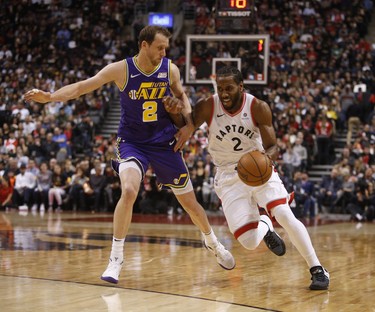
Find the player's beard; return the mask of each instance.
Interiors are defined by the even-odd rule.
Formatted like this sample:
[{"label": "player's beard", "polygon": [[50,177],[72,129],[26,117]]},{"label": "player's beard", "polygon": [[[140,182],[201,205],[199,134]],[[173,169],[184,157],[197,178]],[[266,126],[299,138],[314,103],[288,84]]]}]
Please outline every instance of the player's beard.
[{"label": "player's beard", "polygon": [[226,101],[221,100],[221,102],[226,110],[228,111],[232,111],[233,109],[233,112],[238,110],[239,107],[240,109],[242,102],[242,94],[244,93],[238,92],[235,95],[231,96],[229,96],[230,101],[228,106],[225,102]]}]

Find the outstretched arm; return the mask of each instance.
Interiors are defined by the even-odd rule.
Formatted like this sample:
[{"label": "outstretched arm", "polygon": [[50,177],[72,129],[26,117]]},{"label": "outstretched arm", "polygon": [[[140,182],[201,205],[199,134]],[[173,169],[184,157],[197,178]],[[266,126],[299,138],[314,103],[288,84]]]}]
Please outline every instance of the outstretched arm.
[{"label": "outstretched arm", "polygon": [[125,66],[124,61],[120,61],[108,65],[101,70],[94,76],[85,80],[74,83],[63,87],[54,92],[55,93],[47,92],[37,89],[33,89],[29,91],[24,94],[24,99],[27,101],[34,101],[40,103],[44,103],[56,101],[60,102],[64,102],[80,97],[80,96],[91,92],[99,88],[105,84],[113,81],[120,87],[124,83],[125,71]]}]

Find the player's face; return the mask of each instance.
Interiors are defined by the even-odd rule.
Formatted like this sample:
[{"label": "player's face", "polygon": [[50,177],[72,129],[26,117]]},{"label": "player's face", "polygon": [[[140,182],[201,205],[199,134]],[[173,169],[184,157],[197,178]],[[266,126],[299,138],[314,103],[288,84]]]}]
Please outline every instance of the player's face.
[{"label": "player's face", "polygon": [[243,87],[243,83],[237,84],[234,80],[232,76],[227,76],[223,77],[219,77],[216,79],[217,87],[217,92],[220,100],[222,104],[227,111],[234,112],[240,108],[242,104]]},{"label": "player's face", "polygon": [[169,46],[169,39],[161,34],[156,34],[155,37],[154,41],[149,46],[146,42],[147,51],[147,55],[149,59],[153,66],[157,66],[161,63],[162,58],[166,56],[166,50]]}]

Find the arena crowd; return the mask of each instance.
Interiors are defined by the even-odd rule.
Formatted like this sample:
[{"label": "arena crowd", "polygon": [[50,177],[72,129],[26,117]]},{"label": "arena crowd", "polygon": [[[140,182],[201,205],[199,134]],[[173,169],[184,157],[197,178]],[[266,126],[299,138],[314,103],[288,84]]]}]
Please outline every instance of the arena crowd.
[{"label": "arena crowd", "polygon": [[[23,102],[22,94],[33,87],[53,91],[62,86],[91,76],[108,63],[137,53],[137,34],[144,25],[139,17],[134,14],[135,1],[3,1],[0,5],[0,66],[1,70],[0,91],[0,209],[45,210],[112,211],[120,192],[119,183],[110,166],[110,159],[114,157],[115,133],[108,137],[100,136],[100,129],[113,101],[117,101],[117,91],[112,84],[72,102],[41,105]],[[348,1],[343,0],[289,1],[256,1],[255,33],[267,33],[271,36],[270,51],[269,81],[266,87],[250,89],[253,94],[270,104],[274,115],[274,125],[277,132],[280,157],[277,168],[288,190],[295,192],[295,212],[300,217],[313,217],[322,212],[351,214],[353,219],[359,221],[372,221],[375,207],[375,87],[374,82],[375,46],[366,40],[369,30],[374,3],[368,0]],[[206,209],[216,211],[220,209],[220,203],[213,190],[214,167],[207,151],[207,129],[199,128],[183,150],[198,198]],[[151,168],[146,176],[135,210],[144,213],[166,213],[181,212],[170,191],[159,190]],[[195,1],[180,1],[184,15],[188,10],[194,20],[195,34],[225,34],[216,28],[214,1]],[[241,57],[243,74],[247,75],[248,54],[232,51],[226,44],[216,50],[201,50],[194,56],[195,66],[213,56],[223,55]],[[181,36],[173,40],[168,55],[179,67],[183,78],[185,69],[185,39]],[[309,179],[308,170],[315,164],[332,166],[331,174],[315,184]],[[186,91],[193,106],[200,96],[208,96],[214,91],[204,86],[195,87],[186,85]],[[347,143],[338,158],[335,148],[335,137],[344,133]],[[137,1],[145,6],[147,10],[157,10],[161,1]]]}]

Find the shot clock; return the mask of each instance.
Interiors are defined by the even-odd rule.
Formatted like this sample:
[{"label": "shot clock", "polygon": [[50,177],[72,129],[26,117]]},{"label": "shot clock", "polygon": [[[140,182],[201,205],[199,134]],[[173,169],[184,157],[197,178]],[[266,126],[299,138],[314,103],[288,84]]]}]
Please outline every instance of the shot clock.
[{"label": "shot clock", "polygon": [[256,28],[256,11],[254,5],[255,0],[216,0],[216,29],[221,32],[230,33],[254,33]]},{"label": "shot clock", "polygon": [[217,14],[217,18],[234,18],[238,17],[245,18],[250,18],[252,15],[253,5],[253,1],[255,0],[217,0],[216,6]]}]

